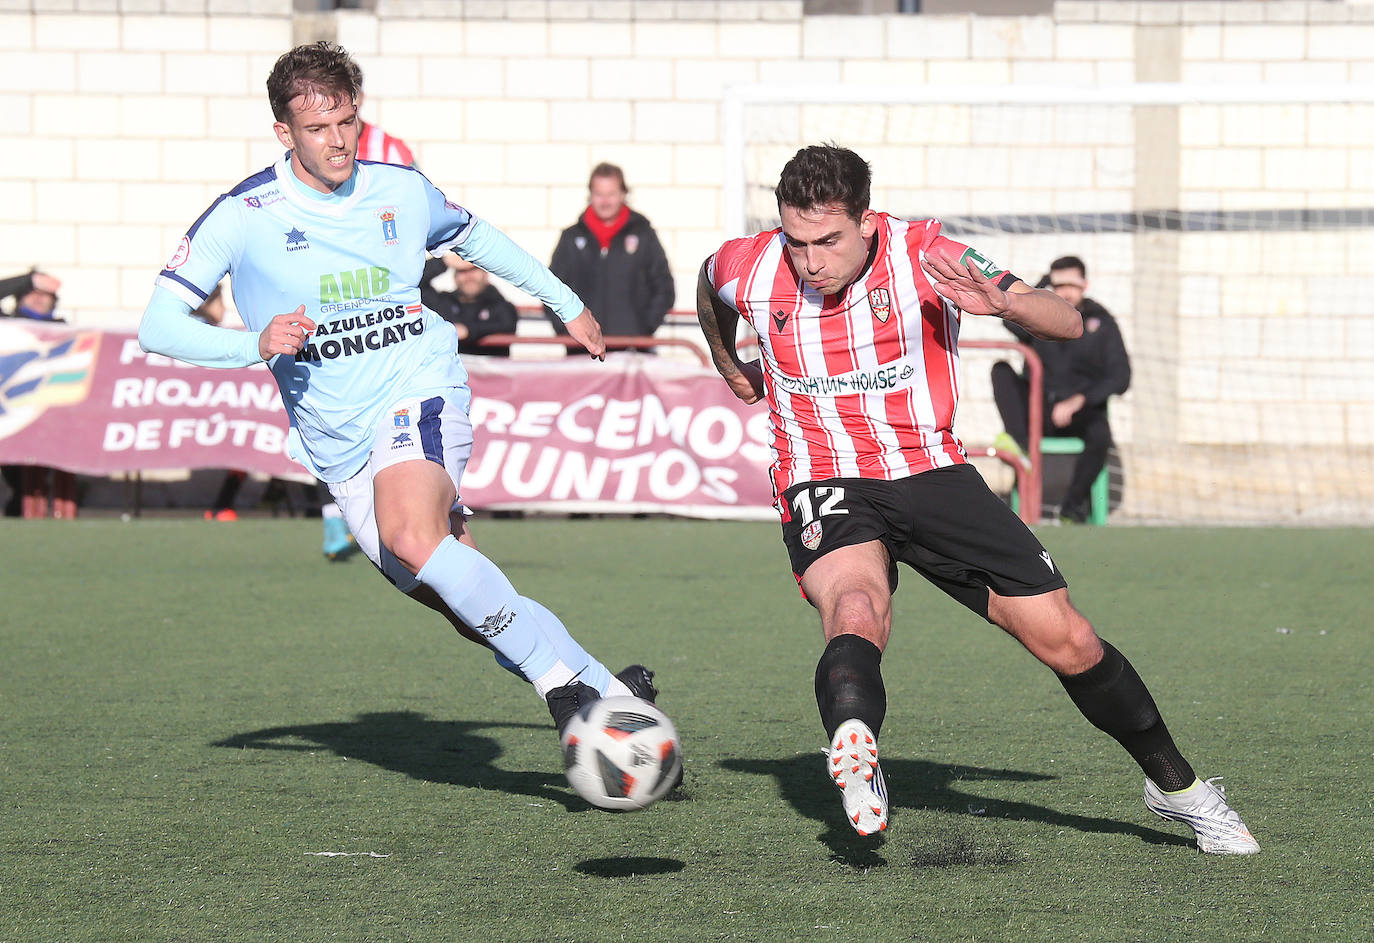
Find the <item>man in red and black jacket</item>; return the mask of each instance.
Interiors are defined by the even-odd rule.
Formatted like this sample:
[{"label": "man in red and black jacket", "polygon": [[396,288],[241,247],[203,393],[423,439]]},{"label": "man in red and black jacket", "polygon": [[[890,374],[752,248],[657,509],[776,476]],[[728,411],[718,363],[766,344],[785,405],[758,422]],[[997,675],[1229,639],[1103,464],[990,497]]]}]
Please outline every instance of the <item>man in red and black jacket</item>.
[{"label": "man in red and black jacket", "polygon": [[[597,315],[605,335],[649,336],[661,325],[674,302],[675,289],[666,254],[648,219],[626,206],[627,187],[620,166],[602,162],[593,169],[589,181],[589,205],[577,222],[562,232],[549,267]],[[545,310],[558,333],[567,333],[560,321]],[[617,349],[614,344],[607,344],[608,351]]]}]

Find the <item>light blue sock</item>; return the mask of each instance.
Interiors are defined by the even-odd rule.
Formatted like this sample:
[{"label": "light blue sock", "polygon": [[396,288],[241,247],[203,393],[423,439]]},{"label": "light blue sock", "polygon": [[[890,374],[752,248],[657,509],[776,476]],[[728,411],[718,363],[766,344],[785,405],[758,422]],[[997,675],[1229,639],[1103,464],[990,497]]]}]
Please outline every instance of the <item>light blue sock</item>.
[{"label": "light blue sock", "polygon": [[474,549],[463,544],[450,535],[445,537],[416,576],[423,583],[434,589],[452,611],[466,623],[485,637],[495,650],[525,678],[533,681],[542,677],[561,661],[558,652],[503,572],[491,561]]},{"label": "light blue sock", "polygon": [[553,646],[560,659],[572,669],[578,680],[594,688],[604,696],[611,685],[612,675],[604,665],[589,654],[571,635],[559,618],[547,608],[537,601],[523,596],[521,600],[538,623],[544,635]]},{"label": "light blue sock", "polygon": [[[529,613],[539,624],[542,632],[554,647],[560,658],[574,673],[577,680],[587,684],[605,696],[611,686],[613,678],[611,672],[576,642],[558,617],[536,600],[521,596],[521,602],[526,606]],[[519,677],[524,677],[519,668],[497,650],[494,654],[499,665]]]}]

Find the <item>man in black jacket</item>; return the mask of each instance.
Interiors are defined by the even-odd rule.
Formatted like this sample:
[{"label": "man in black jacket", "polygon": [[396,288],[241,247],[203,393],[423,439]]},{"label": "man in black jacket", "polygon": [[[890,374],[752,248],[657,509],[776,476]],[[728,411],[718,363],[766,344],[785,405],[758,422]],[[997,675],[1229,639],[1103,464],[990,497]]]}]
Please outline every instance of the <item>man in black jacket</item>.
[{"label": "man in black jacket", "polygon": [[[602,162],[593,169],[589,181],[589,204],[577,223],[562,232],[549,267],[553,273],[575,291],[600,320],[604,335],[650,336],[661,325],[674,302],[675,289],[666,254],[648,219],[626,206],[627,187],[620,167]],[[558,333],[566,333],[561,322],[545,310]],[[619,349],[613,344],[607,343],[607,350]]]},{"label": "man in black jacket", "polygon": [[[492,285],[485,271],[451,253],[446,253],[443,258],[426,260],[420,285],[422,302],[455,327],[463,355],[510,356],[510,346],[481,346],[477,343],[490,334],[516,334],[519,316],[515,306]],[[435,290],[430,282],[446,268],[453,269],[456,288],[453,292]]]},{"label": "man in black jacket", "polygon": [[[1007,326],[1021,343],[1029,345],[1043,362],[1043,436],[1078,437],[1084,441],[1084,451],[1077,457],[1060,512],[1061,519],[1081,523],[1088,517],[1091,485],[1104,466],[1112,440],[1107,407],[1108,397],[1124,393],[1130,384],[1131,369],[1121,332],[1114,318],[1103,306],[1084,295],[1087,285],[1085,264],[1077,256],[1064,256],[1051,264],[1048,286],[1077,309],[1083,317],[1084,331],[1078,339],[1060,342],[1038,340],[1008,322]],[[992,367],[993,393],[1005,428],[1021,449],[1027,449],[1029,388],[1027,373],[1017,374],[1009,364],[1001,360]]]}]

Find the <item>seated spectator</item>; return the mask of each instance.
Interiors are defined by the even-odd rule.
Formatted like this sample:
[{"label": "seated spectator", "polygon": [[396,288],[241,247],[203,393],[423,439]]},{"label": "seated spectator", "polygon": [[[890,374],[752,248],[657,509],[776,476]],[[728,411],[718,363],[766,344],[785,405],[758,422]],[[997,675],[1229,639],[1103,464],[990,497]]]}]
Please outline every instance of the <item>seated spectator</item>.
[{"label": "seated spectator", "polygon": [[[1086,296],[1086,266],[1077,256],[1065,256],[1051,263],[1048,286],[1078,310],[1084,319],[1082,336],[1063,342],[1039,340],[1009,322],[1004,323],[1019,341],[1033,348],[1043,365],[1042,435],[1048,437],[1077,437],[1084,441],[1084,450],[1077,457],[1060,512],[1060,519],[1081,524],[1089,515],[1091,485],[1105,464],[1112,440],[1107,407],[1108,397],[1124,393],[1130,384],[1131,367],[1119,327],[1106,308]],[[1006,361],[999,361],[991,368],[994,397],[1007,433],[1021,451],[1028,447],[1029,383],[1025,371],[1019,376]],[[1007,451],[1020,452],[1000,443]]]},{"label": "seated spectator", "polygon": [[[447,253],[440,259],[430,259],[426,263],[421,281],[421,294],[423,303],[453,325],[460,341],[460,348],[465,355],[510,356],[510,346],[480,346],[479,341],[486,336],[496,334],[514,334],[518,326],[518,313],[514,305],[491,284],[485,271],[451,253]],[[435,290],[429,283],[446,268],[453,271],[456,287],[452,292]]]},{"label": "seated spectator", "polygon": [[[21,275],[0,279],[0,301],[14,301],[11,311],[0,308],[0,316],[28,319],[50,323],[66,323],[55,312],[61,281],[48,274],[34,270]],[[0,475],[12,491],[4,506],[3,513],[5,517],[19,517],[22,513],[26,466],[8,465],[0,467]],[[46,486],[51,470],[45,467],[34,467]]]},{"label": "seated spectator", "polygon": [[[674,303],[675,287],[666,254],[648,219],[626,205],[628,190],[621,167],[603,162],[594,168],[589,179],[588,205],[577,222],[562,232],[550,264],[550,270],[577,293],[599,320],[605,336],[652,336],[663,322]],[[546,309],[546,315],[558,333],[567,334],[561,321]],[[607,343],[607,351],[626,348]]]}]

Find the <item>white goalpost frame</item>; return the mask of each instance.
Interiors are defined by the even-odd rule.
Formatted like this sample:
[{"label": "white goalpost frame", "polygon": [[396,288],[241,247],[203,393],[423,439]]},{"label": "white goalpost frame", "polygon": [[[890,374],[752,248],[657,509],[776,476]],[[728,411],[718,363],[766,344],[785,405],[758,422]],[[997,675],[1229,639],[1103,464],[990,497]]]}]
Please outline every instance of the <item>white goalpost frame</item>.
[{"label": "white goalpost frame", "polygon": [[1349,84],[1205,85],[1186,83],[1131,83],[1090,87],[1059,85],[925,85],[906,89],[883,86],[817,84],[809,85],[750,84],[726,87],[722,101],[723,188],[725,233],[731,237],[747,235],[747,182],[744,155],[746,147],[745,120],[746,107],[753,104],[882,105],[1070,105],[1081,104],[1151,106],[1254,104],[1345,104],[1374,103],[1374,86]]},{"label": "white goalpost frame", "polygon": [[[1197,410],[1186,413],[1193,424],[1185,433],[1176,426],[1133,425],[1132,410],[1145,414],[1147,404],[1137,392],[1123,409],[1128,448],[1135,447],[1134,468],[1147,453],[1150,467],[1137,475],[1130,518],[1160,522],[1374,524],[1374,487],[1358,469],[1374,458],[1374,441],[1349,427],[1374,410],[1362,381],[1348,399],[1345,436],[1329,449],[1316,437],[1307,448],[1333,458],[1328,474],[1315,484],[1307,481],[1312,468],[1295,459],[1277,464],[1274,477],[1296,479],[1278,484],[1267,478],[1243,493],[1228,490],[1249,476],[1271,473],[1266,463],[1275,445],[1268,423],[1253,441],[1238,431],[1197,437]],[[927,85],[910,87],[828,84],[764,84],[728,86],[722,96],[723,228],[727,237],[746,236],[759,228],[757,214],[781,167],[753,166],[752,149],[788,145],[787,125],[778,125],[768,106],[921,107],[925,106],[1147,108],[1374,105],[1374,85],[1319,83],[1258,84],[1136,83],[1097,86],[1059,85]],[[1179,384],[1192,381],[1196,356],[1182,356],[1166,330],[1163,344],[1142,360],[1138,386],[1169,408],[1151,414],[1179,423],[1177,404],[1203,394],[1181,395]],[[1357,155],[1374,153],[1365,134],[1352,134],[1348,143],[1320,143],[1308,136],[1290,141],[1276,136],[1276,147],[1346,149]],[[1174,469],[1191,461],[1197,466],[1213,460],[1232,462],[1208,481],[1174,474]],[[1350,348],[1352,359],[1337,372],[1348,379],[1372,357]],[[1367,334],[1371,305],[1356,300],[1349,309]],[[1211,394],[1222,408],[1251,402],[1253,395]],[[778,138],[750,125],[752,107],[762,108],[766,128],[783,132]],[[1283,405],[1331,407],[1332,394],[1326,389],[1315,398]],[[1170,212],[1168,204],[1119,208],[1127,214]],[[1374,284],[1374,262],[1360,266],[1355,281]],[[1175,495],[1182,495],[1175,503],[1140,501],[1141,496]],[[1352,211],[1318,201],[1310,207],[1319,213]],[[1295,208],[1277,190],[1275,210],[1281,214]],[[958,146],[941,140],[937,128],[927,143],[931,146]],[[1184,215],[1212,213],[1213,209],[1177,207]],[[804,128],[796,126],[796,148],[816,141],[803,140]],[[1206,421],[1225,425],[1228,414],[1222,411]],[[1266,189],[1262,182],[1246,188],[1252,196]],[[1217,143],[1217,150],[1255,145]],[[1264,382],[1265,370],[1254,372],[1255,383]],[[1248,369],[1243,355],[1232,369]],[[1151,385],[1167,373],[1174,381]],[[1369,218],[1369,206],[1353,209]],[[1216,208],[1221,215],[1246,212]],[[1313,317],[1327,312],[1312,308]]]}]

